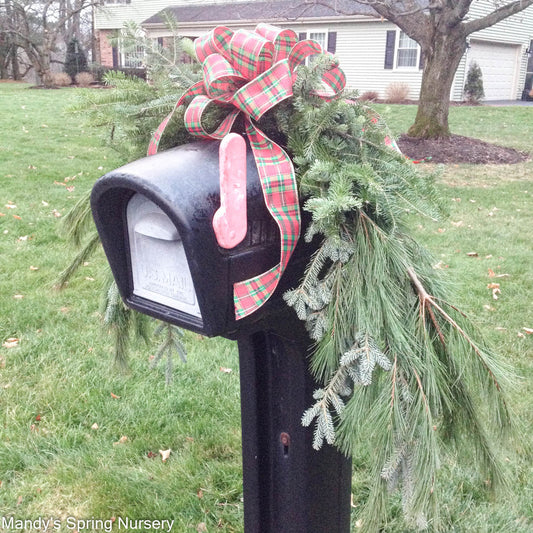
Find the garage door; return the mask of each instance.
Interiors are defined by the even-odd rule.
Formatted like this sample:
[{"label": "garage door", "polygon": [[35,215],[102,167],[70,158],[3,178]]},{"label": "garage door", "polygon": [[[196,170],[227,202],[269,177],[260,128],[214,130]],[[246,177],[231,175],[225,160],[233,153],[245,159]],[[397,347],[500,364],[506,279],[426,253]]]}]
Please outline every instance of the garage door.
[{"label": "garage door", "polygon": [[468,52],[468,66],[471,62],[476,61],[482,70],[485,100],[503,100],[516,99],[517,93],[519,46],[485,42],[472,40],[470,48]]}]

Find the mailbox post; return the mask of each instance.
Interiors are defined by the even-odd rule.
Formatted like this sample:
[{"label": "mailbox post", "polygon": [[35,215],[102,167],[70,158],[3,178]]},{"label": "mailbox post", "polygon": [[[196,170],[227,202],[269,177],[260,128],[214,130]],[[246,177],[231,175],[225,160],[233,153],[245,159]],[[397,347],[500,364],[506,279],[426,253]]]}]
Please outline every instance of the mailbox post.
[{"label": "mailbox post", "polygon": [[280,298],[283,292],[299,281],[312,251],[312,245],[299,243],[276,292],[262,308],[238,322],[234,315],[232,292],[234,283],[251,277],[272,267],[279,256],[279,232],[265,205],[253,156],[246,160],[247,231],[243,241],[232,249],[224,249],[218,244],[212,225],[213,217],[220,205],[218,141],[187,144],[132,163],[107,174],[97,181],[92,191],[91,204],[96,225],[121,296],[127,305],[141,312],[208,336],[221,336],[238,341],[240,365],[243,463],[244,522],[246,533],[348,533],[350,528],[351,461],[329,445],[318,452],[312,448],[312,430],[301,425],[301,416],[312,401],[312,394],[316,386],[307,368],[307,357],[311,342],[303,324]]}]

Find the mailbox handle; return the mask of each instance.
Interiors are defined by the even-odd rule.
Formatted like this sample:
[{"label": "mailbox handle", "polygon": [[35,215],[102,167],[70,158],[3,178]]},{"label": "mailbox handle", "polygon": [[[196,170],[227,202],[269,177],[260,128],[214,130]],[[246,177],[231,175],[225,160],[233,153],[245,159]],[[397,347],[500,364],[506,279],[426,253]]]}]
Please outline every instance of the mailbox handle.
[{"label": "mailbox handle", "polygon": [[214,215],[213,220],[213,227],[218,244],[223,248],[230,249],[238,245],[244,238],[247,232],[246,163],[246,144],[242,136],[236,133],[230,133],[224,137],[220,144],[219,153],[220,181],[220,199],[221,205]]}]

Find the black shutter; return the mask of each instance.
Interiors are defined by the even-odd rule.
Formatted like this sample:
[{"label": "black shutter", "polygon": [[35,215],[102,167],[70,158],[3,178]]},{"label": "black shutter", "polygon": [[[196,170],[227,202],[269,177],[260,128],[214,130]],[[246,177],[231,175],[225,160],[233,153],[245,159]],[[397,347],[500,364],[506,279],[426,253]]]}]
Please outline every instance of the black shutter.
[{"label": "black shutter", "polygon": [[393,69],[394,63],[394,59],[396,36],[396,30],[388,30],[386,33],[386,45],[384,67],[386,69]]},{"label": "black shutter", "polygon": [[337,34],[337,32],[329,32],[328,34],[327,47],[327,51],[333,54],[335,54],[336,50]]},{"label": "black shutter", "polygon": [[164,41],[163,37],[158,37],[157,40],[158,46],[161,48],[165,47],[164,46]]},{"label": "black shutter", "polygon": [[419,66],[419,69],[422,70],[423,70],[424,66],[424,58],[422,49],[420,48]]},{"label": "black shutter", "polygon": [[298,33],[298,40],[301,41],[306,40],[307,38],[307,33],[303,32],[299,32],[301,33]]},{"label": "black shutter", "polygon": [[118,49],[117,46],[113,46],[112,49],[112,56],[113,68],[115,68],[119,67],[118,53]]}]

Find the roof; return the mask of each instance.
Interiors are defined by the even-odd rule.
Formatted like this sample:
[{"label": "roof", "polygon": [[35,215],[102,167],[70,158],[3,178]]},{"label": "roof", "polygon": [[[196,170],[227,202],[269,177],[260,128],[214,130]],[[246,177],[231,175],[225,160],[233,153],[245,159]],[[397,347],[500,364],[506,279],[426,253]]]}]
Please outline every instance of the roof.
[{"label": "roof", "polygon": [[164,12],[168,13],[180,23],[209,22],[249,20],[276,21],[293,21],[301,19],[326,18],[341,17],[358,15],[377,16],[376,12],[368,5],[360,4],[351,0],[324,0],[319,2],[312,0],[267,0],[265,1],[248,1],[238,2],[171,6],[144,21],[143,24],[152,25],[165,24]]}]

